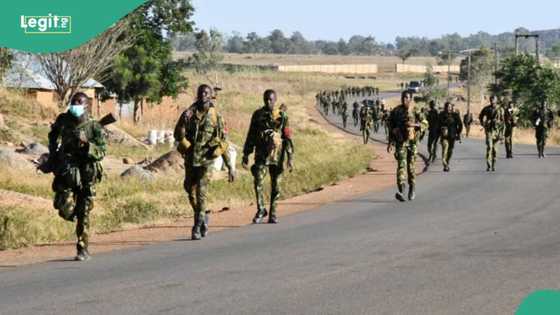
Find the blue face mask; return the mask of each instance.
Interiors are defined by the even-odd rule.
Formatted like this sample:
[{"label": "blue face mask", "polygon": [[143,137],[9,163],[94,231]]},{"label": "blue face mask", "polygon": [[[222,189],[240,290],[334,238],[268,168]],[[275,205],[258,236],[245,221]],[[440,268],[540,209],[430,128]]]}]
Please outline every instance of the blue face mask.
[{"label": "blue face mask", "polygon": [[85,111],[85,106],[83,105],[70,105],[68,112],[77,118],[81,117],[83,115]]}]

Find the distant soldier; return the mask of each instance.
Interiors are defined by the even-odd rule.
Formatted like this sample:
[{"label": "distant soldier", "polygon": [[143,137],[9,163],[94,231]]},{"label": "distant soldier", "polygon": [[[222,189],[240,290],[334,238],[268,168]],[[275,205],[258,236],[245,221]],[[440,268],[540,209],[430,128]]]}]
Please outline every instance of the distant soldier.
[{"label": "distant soldier", "polygon": [[343,128],[346,129],[347,125],[348,113],[348,106],[346,102],[344,101],[343,101],[341,106],[340,113],[342,120],[343,124]]},{"label": "distant soldier", "polygon": [[463,122],[466,132],[466,138],[469,138],[471,127],[472,123],[474,122],[474,118],[472,113],[470,111],[466,111],[468,112],[463,116]]},{"label": "distant soldier", "polygon": [[360,105],[358,102],[354,102],[353,105],[352,115],[354,126],[354,127],[358,126],[360,119]]},{"label": "distant soldier", "polygon": [[510,101],[506,107],[504,113],[504,126],[505,124],[504,132],[504,139],[506,151],[506,159],[513,159],[513,138],[514,130],[517,125],[518,118],[518,114],[517,110],[514,105],[514,103]]},{"label": "distant soldier", "polygon": [[360,111],[360,131],[361,129],[364,144],[367,144],[369,141],[370,134],[372,126],[372,116],[370,107],[368,106],[366,101],[364,101],[364,103]]},{"label": "distant soldier", "polygon": [[549,130],[553,128],[554,118],[553,112],[548,108],[547,102],[543,102],[533,113],[532,118],[533,125],[535,128],[535,133],[538,152],[539,158],[545,158],[545,147],[547,138],[549,134]]},{"label": "distant soldier", "polygon": [[429,155],[428,159],[429,163],[433,163],[437,158],[437,144],[440,137],[439,114],[438,110],[437,110],[435,101],[431,100],[429,103],[429,109],[426,115],[426,117],[428,124],[428,146],[427,148]]},{"label": "distant soldier", "polygon": [[53,171],[55,176],[52,186],[54,193],[54,208],[59,211],[59,216],[68,221],[72,222],[76,221],[77,253],[75,260],[80,261],[90,260],[90,255],[88,251],[89,237],[88,231],[90,224],[89,216],[94,207],[95,187],[103,178],[103,168],[101,162],[106,154],[106,138],[102,126],[91,118],[88,113],[89,99],[85,94],[80,92],[72,97],[68,111],[59,115],[54,122],[48,135],[49,143],[49,158],[56,158],[58,164]]},{"label": "distant soldier", "polygon": [[442,159],[445,173],[450,171],[450,162],[456,141],[461,139],[461,135],[463,126],[459,112],[454,111],[454,105],[449,102],[445,102],[444,109],[439,116],[439,121],[441,141],[442,151]]},{"label": "distant soldier", "polygon": [[420,133],[427,128],[428,124],[425,118],[414,106],[412,99],[412,94],[407,91],[403,91],[401,98],[401,104],[392,110],[389,117],[389,129],[390,131],[387,152],[391,153],[394,148],[394,154],[397,161],[397,184],[398,190],[395,196],[397,200],[404,202],[405,181],[408,179],[409,188],[408,197],[411,201],[415,199],[416,159],[418,138]]},{"label": "distant soldier", "polygon": [[378,133],[379,132],[380,122],[380,101],[379,99],[375,101],[372,112],[373,125],[373,129],[375,133]]},{"label": "distant soldier", "polygon": [[491,96],[490,100],[490,104],[483,108],[479,116],[479,120],[484,129],[486,138],[486,150],[487,172],[494,171],[496,170],[497,148],[497,143],[503,138],[504,124],[504,111],[497,103],[497,96]]},{"label": "distant soldier", "polygon": [[[268,214],[268,224],[274,224],[278,223],[277,214],[277,203],[280,197],[280,182],[286,160],[290,171],[293,167],[293,144],[291,140],[291,130],[289,126],[287,113],[275,107],[277,99],[277,93],[273,90],[266,90],[263,97],[264,106],[255,111],[252,116],[249,129],[244,146],[242,163],[244,168],[248,170],[249,164],[249,156],[253,153],[255,153],[254,163],[251,168],[251,172],[254,178],[254,186],[257,203],[257,211],[253,220],[253,224],[260,224]],[[269,214],[265,207],[264,194],[264,182],[267,171],[269,172],[271,179],[270,212]]]},{"label": "distant soldier", "polygon": [[215,159],[221,157],[229,171],[228,182],[233,182],[235,178],[235,172],[233,166],[236,161],[231,161],[227,152],[227,144],[224,132],[224,121],[212,102],[212,96],[213,92],[210,86],[203,84],[198,87],[196,102],[182,113],[175,127],[174,137],[178,144],[177,149],[184,159],[185,173],[184,188],[188,195],[189,201],[194,213],[194,222],[191,234],[192,240],[199,240],[208,234],[208,211],[207,204],[209,179],[211,174],[211,165]]}]

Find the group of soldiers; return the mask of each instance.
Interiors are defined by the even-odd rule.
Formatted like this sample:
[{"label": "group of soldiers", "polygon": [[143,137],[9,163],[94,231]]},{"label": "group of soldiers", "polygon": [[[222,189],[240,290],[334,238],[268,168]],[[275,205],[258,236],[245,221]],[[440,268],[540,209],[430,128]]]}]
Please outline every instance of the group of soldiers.
[{"label": "group of soldiers", "polygon": [[333,91],[323,91],[317,94],[316,98],[318,106],[323,109],[325,115],[333,114],[341,117],[343,128],[346,129],[348,125],[349,112],[349,103],[352,107],[352,120],[355,128],[359,125],[362,135],[364,144],[368,143],[372,132],[377,134],[382,127],[388,135],[387,126],[387,120],[389,113],[389,108],[387,108],[384,100],[379,98],[379,89],[372,87],[366,87],[364,88],[351,88],[343,90]]},{"label": "group of soldiers", "polygon": [[[450,164],[456,142],[460,140],[464,128],[468,137],[470,128],[474,120],[472,113],[468,112],[462,117],[451,102],[446,102],[440,112],[435,102],[430,102],[428,109],[414,107],[413,94],[405,90],[401,95],[401,104],[390,110],[378,96],[379,90],[370,87],[318,93],[317,101],[327,115],[329,110],[341,116],[346,127],[348,104],[352,102],[354,126],[360,125],[366,145],[371,131],[378,132],[382,124],[388,141],[387,151],[394,154],[397,164],[397,192],[394,197],[401,202],[416,199],[416,159],[418,146],[427,131],[428,141],[429,163],[433,163],[436,159],[437,143],[441,143],[444,172],[450,172]],[[88,243],[89,214],[94,207],[95,187],[103,178],[103,168],[101,163],[107,152],[106,137],[103,127],[115,121],[93,120],[89,114],[90,101],[86,94],[80,92],[73,95],[67,112],[60,114],[52,125],[49,135],[49,159],[38,167],[42,172],[53,173],[54,207],[63,219],[76,223],[77,249],[76,261],[89,260]],[[208,234],[209,211],[207,203],[211,166],[216,158],[222,158],[227,169],[229,182],[235,182],[235,161],[231,159],[224,119],[219,112],[213,87],[204,84],[198,87],[196,101],[180,115],[174,133],[178,151],[184,158],[185,171],[184,188],[194,212],[194,222],[191,233],[192,240],[200,240]],[[293,170],[294,146],[286,105],[277,106],[277,93],[273,90],[266,90],[263,95],[263,105],[253,113],[243,149],[242,166],[253,174],[257,210],[252,223],[260,224],[267,218],[270,224],[278,224],[277,205],[280,195],[280,182],[285,169]],[[492,96],[488,106],[484,107],[479,116],[479,121],[485,132],[487,171],[496,171],[497,144],[501,141],[505,142],[507,158],[513,158],[512,138],[518,122],[518,110],[512,101],[499,106],[497,97]],[[544,150],[549,131],[553,125],[554,116],[547,103],[543,101],[530,117],[535,128],[539,158],[545,158]],[[268,211],[264,196],[264,181],[268,172],[271,180],[271,191]],[[249,166],[249,157],[254,153],[254,163]],[[407,183],[409,196],[404,197]]]},{"label": "group of soldiers", "polygon": [[[49,161],[38,166],[44,173],[54,173],[54,178],[52,187],[55,193],[53,205],[64,220],[76,222],[77,250],[76,261],[85,261],[91,258],[88,249],[89,215],[94,206],[95,187],[103,178],[102,161],[106,154],[107,146],[103,123],[92,119],[89,113],[90,101],[84,93],[76,93],[71,100],[68,111],[59,115],[51,128],[49,135]],[[184,188],[194,212],[194,222],[191,236],[193,240],[200,240],[208,234],[209,211],[207,203],[211,166],[216,158],[222,158],[227,169],[229,182],[233,182],[236,177],[234,166],[235,162],[228,153],[229,144],[224,120],[218,111],[213,88],[208,85],[202,85],[198,88],[196,101],[181,114],[175,128],[174,137],[178,144],[177,149],[184,159],[185,171]],[[263,105],[253,113],[243,149],[242,166],[249,170],[249,157],[254,153],[254,162],[250,168],[252,175],[257,204],[257,210],[253,220],[255,224],[262,223],[266,217],[271,225],[278,223],[277,212],[277,203],[280,197],[280,181],[285,168],[292,172],[293,167],[294,145],[285,105],[277,106],[277,93],[273,90],[265,90],[263,97]],[[268,171],[271,181],[270,206],[267,211],[264,195],[264,181]],[[52,162],[53,157],[57,157],[56,162]]]}]

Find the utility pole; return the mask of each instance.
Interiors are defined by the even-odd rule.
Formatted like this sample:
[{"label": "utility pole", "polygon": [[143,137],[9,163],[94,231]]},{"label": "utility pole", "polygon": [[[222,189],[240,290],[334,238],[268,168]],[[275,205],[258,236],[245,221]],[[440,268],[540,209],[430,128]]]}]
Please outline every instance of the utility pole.
[{"label": "utility pole", "polygon": [[450,95],[451,81],[451,50],[449,47],[448,52],[448,68],[447,85],[448,83],[447,91],[447,95],[448,99]]},{"label": "utility pole", "polygon": [[471,69],[472,53],[470,50],[468,53],[468,67],[467,86],[467,112],[469,112],[470,114],[471,104]]},{"label": "utility pole", "polygon": [[515,34],[515,52],[517,56],[519,52],[519,38],[523,38],[527,39],[530,38],[534,38],[535,40],[535,47],[536,57],[537,63],[540,63],[540,46],[539,42],[540,36],[537,34]]},{"label": "utility pole", "polygon": [[494,78],[494,82],[497,87],[498,82],[497,75],[497,74],[499,67],[499,57],[500,59],[497,43],[497,41],[494,46],[495,54],[495,61]]}]

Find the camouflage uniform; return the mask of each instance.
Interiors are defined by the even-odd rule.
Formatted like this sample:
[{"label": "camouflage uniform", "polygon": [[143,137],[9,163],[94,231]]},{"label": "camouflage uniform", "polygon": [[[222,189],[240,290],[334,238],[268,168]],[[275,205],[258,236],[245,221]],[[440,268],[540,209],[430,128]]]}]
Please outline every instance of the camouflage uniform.
[{"label": "camouflage uniform", "polygon": [[245,162],[254,151],[255,154],[254,163],[251,168],[251,172],[254,178],[254,188],[256,196],[257,206],[257,217],[264,217],[268,214],[265,207],[263,188],[267,170],[269,171],[271,179],[270,214],[269,220],[276,219],[277,207],[277,203],[280,197],[280,186],[281,176],[284,170],[284,162],[291,164],[293,157],[293,144],[291,141],[291,133],[289,126],[288,117],[286,113],[277,109],[271,110],[265,105],[253,113],[243,152]]},{"label": "camouflage uniform", "polygon": [[479,116],[479,120],[484,128],[486,139],[486,151],[487,171],[495,171],[495,167],[497,156],[497,143],[502,139],[504,130],[504,113],[503,108],[498,105],[493,106],[488,104],[481,112]]},{"label": "camouflage uniform", "polygon": [[429,159],[428,157],[429,162],[434,162],[437,157],[437,143],[440,137],[439,114],[438,110],[435,108],[428,110],[426,117],[428,124],[428,147]]},{"label": "camouflage uniform", "polygon": [[354,127],[356,127],[358,125],[359,121],[359,117],[360,105],[358,102],[354,102],[353,105],[352,118],[353,116]]},{"label": "camouflage uniform", "polygon": [[463,122],[466,132],[466,138],[468,138],[470,134],[470,132],[471,126],[474,120],[473,115],[471,112],[467,112],[464,116],[463,118]]},{"label": "camouflage uniform", "polygon": [[372,126],[372,115],[370,107],[366,104],[361,108],[360,113],[360,131],[361,129],[364,144],[367,144],[369,142],[369,138]]},{"label": "camouflage uniform", "polygon": [[441,139],[442,151],[442,158],[444,169],[444,171],[448,172],[451,158],[456,140],[460,140],[461,135],[463,127],[462,121],[459,113],[451,111],[444,111],[439,114],[439,122]]},{"label": "camouflage uniform", "polygon": [[[400,105],[391,111],[388,121],[389,125],[389,144],[395,148],[394,156],[397,161],[397,185],[401,194],[404,189],[405,183],[408,176],[408,183],[412,191],[415,186],[416,173],[415,166],[417,150],[417,145],[420,133],[428,127],[428,122],[417,108],[407,110],[404,105]],[[420,128],[406,128],[408,122],[413,123],[420,124]]]},{"label": "camouflage uniform", "polygon": [[554,117],[553,112],[549,109],[538,108],[540,109],[535,110],[532,117],[533,124],[535,128],[535,134],[539,158],[545,158],[544,150],[548,136],[548,131],[553,127]]},{"label": "camouflage uniform", "polygon": [[[78,119],[69,113],[64,113],[59,115],[52,125],[49,135],[49,153],[56,156],[57,165],[54,171],[55,177],[52,186],[54,193],[54,208],[58,210],[61,217],[69,222],[77,219],[76,231],[77,239],[77,252],[88,251],[89,237],[89,214],[94,207],[95,185],[101,181],[103,176],[103,168],[101,163],[106,153],[106,141],[102,126],[97,122],[89,118],[87,113]],[[81,142],[80,138],[87,139],[87,143]]]},{"label": "camouflage uniform", "polygon": [[507,107],[504,112],[504,139],[506,151],[506,156],[508,159],[513,158],[513,138],[514,130],[517,125],[517,119],[518,114],[516,109],[512,107]]},{"label": "camouflage uniform", "polygon": [[347,125],[348,113],[348,106],[346,102],[343,102],[341,108],[341,113],[340,113],[342,120],[343,124],[343,128],[346,129]]},{"label": "camouflage uniform", "polygon": [[[185,173],[184,188],[188,195],[189,201],[194,213],[193,239],[198,239],[205,236],[208,229],[208,219],[206,215],[208,211],[207,204],[210,167],[214,160],[221,156],[228,170],[232,173],[232,164],[236,161],[231,161],[227,152],[227,144],[224,132],[224,123],[222,117],[216,110],[213,104],[205,104],[201,101],[198,101],[182,113],[176,125],[174,132],[174,138],[179,144],[178,149],[183,156],[185,164]],[[207,111],[203,108],[208,107]]]}]

